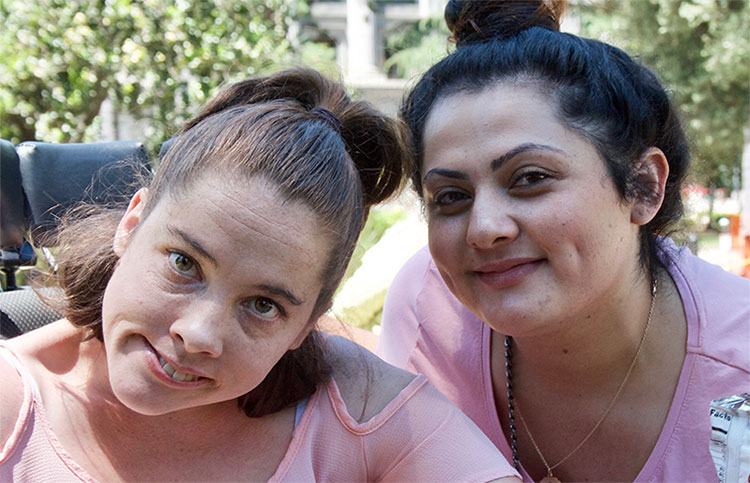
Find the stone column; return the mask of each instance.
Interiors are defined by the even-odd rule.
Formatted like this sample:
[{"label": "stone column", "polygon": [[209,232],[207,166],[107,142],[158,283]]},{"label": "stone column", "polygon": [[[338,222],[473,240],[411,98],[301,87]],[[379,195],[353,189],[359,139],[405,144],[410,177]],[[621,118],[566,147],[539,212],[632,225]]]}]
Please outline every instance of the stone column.
[{"label": "stone column", "polygon": [[347,61],[346,68],[349,79],[356,80],[372,79],[373,76],[382,77],[383,75],[379,65],[380,56],[378,55],[383,46],[378,46],[377,17],[368,5],[366,0],[347,0],[347,23],[346,27],[347,47]]}]

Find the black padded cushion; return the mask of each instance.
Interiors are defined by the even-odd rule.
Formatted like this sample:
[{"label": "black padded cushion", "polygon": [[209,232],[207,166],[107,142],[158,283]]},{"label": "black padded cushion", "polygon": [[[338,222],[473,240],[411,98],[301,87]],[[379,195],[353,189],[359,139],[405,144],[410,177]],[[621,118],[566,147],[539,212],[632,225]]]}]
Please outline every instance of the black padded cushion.
[{"label": "black padded cushion", "polygon": [[[4,292],[0,293],[0,339],[6,339],[14,337],[62,318],[61,314],[45,305],[33,290],[28,289]],[[46,296],[60,295],[61,290],[53,288],[46,288],[39,291]]]},{"label": "black padded cushion", "polygon": [[158,156],[159,159],[163,158],[166,154],[167,152],[174,143],[176,141],[177,137],[173,137],[173,138],[168,139],[161,144]]},{"label": "black padded cushion", "polygon": [[24,196],[22,191],[21,176],[18,156],[12,144],[0,138],[0,249],[16,249],[24,243],[24,231],[28,228],[24,209]]},{"label": "black padded cushion", "polygon": [[115,141],[104,143],[78,143],[62,144],[31,142],[20,143],[16,148],[19,156],[23,187],[28,200],[33,221],[32,232],[36,238],[54,229],[63,213],[81,201],[100,203],[120,203],[127,200],[140,186],[137,181],[140,176],[148,172],[148,156],[142,143],[135,141]]}]

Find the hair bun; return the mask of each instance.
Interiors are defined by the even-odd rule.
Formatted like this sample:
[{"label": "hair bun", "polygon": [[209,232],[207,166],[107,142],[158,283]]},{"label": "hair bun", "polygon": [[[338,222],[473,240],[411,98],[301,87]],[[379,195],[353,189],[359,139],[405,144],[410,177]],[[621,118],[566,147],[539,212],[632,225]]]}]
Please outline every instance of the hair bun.
[{"label": "hair bun", "polygon": [[464,45],[484,42],[489,40],[508,38],[516,35],[522,31],[532,27],[539,27],[559,32],[559,20],[567,4],[566,0],[449,0],[445,10],[445,19],[448,27],[451,32],[451,40],[455,42],[459,48]]}]

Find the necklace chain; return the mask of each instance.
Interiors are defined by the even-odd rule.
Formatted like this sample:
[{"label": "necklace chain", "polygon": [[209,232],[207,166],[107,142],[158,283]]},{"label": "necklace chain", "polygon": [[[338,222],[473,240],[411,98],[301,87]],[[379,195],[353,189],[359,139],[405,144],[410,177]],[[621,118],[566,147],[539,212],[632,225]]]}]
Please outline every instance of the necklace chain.
[{"label": "necklace chain", "polygon": [[509,416],[509,426],[513,464],[516,469],[520,471],[520,464],[518,459],[517,438],[515,420],[515,413],[518,413],[519,418],[536,451],[547,470],[547,477],[554,478],[552,471],[567,460],[583,446],[603,422],[613,407],[630,376],[641,351],[648,332],[651,321],[655,303],[657,288],[657,280],[654,279],[651,289],[651,302],[645,327],[636,352],[626,374],[603,414],[592,428],[576,447],[554,465],[549,465],[528,427],[513,396],[512,351],[513,342],[512,337],[506,336],[504,345],[505,350],[506,381]]}]

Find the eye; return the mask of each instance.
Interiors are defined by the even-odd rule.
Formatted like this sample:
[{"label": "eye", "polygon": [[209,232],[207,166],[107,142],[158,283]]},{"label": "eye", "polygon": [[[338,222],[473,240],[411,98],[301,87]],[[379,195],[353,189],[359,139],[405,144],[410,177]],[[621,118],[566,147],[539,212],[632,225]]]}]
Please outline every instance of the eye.
[{"label": "eye", "polygon": [[264,297],[253,297],[247,302],[247,306],[253,314],[263,319],[271,320],[284,315],[283,311],[279,305],[271,299]]},{"label": "eye", "polygon": [[430,205],[442,214],[451,214],[460,211],[470,199],[470,195],[463,191],[455,189],[443,189],[432,195]]},{"label": "eye", "polygon": [[192,278],[197,278],[199,274],[197,265],[191,258],[184,254],[179,252],[170,252],[168,257],[170,266],[181,275]]},{"label": "eye", "polygon": [[515,176],[511,184],[511,188],[525,188],[537,185],[550,178],[549,174],[543,171],[537,170],[528,170],[519,173]]},{"label": "eye", "polygon": [[457,191],[449,191],[440,193],[434,198],[437,204],[443,206],[450,205],[462,201],[467,198],[465,194]]}]

